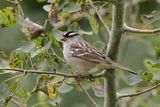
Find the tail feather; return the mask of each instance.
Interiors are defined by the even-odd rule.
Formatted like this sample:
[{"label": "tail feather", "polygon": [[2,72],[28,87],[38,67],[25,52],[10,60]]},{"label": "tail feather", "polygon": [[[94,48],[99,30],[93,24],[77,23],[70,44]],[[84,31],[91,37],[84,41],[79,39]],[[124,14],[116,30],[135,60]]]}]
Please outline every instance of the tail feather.
[{"label": "tail feather", "polygon": [[130,69],[120,64],[116,63],[109,58],[107,56],[106,62],[109,63],[116,68],[126,71],[135,75],[138,75],[138,73],[133,70]]},{"label": "tail feather", "polygon": [[134,74],[134,75],[138,75],[138,73],[133,70],[129,69],[130,68],[124,67],[124,66],[114,62],[110,63],[117,68],[128,72]]}]

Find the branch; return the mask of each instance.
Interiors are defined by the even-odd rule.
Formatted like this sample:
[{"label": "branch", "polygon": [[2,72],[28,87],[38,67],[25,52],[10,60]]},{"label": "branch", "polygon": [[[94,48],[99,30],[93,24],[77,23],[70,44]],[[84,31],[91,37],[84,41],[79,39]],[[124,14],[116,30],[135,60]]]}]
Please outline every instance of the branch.
[{"label": "branch", "polygon": [[71,75],[63,73],[52,71],[46,71],[32,70],[17,69],[9,68],[0,68],[0,71],[15,71],[23,73],[31,73],[42,74],[46,74],[56,76],[60,76],[68,78],[75,78],[88,79],[92,79],[104,77],[106,75],[104,73],[98,74],[92,76],[88,75],[79,75],[81,76],[77,75]]},{"label": "branch", "polygon": [[80,20],[88,16],[87,15],[86,13],[74,13],[73,15],[67,16],[67,17],[62,19],[60,22],[52,24],[53,23],[50,23],[52,26],[58,29],[59,28],[61,28],[70,24],[71,22]]},{"label": "branch", "polygon": [[14,94],[9,94],[11,95],[8,95],[3,104],[3,107],[6,107],[11,99],[12,99],[13,95]]},{"label": "branch", "polygon": [[140,92],[129,94],[120,95],[119,98],[131,97],[138,96],[142,94],[146,93],[155,89],[159,87],[160,87],[160,83],[150,88]]},{"label": "branch", "polygon": [[86,89],[82,86],[81,81],[80,83],[77,79],[77,82],[80,87],[84,93],[92,103],[95,107],[99,107],[97,104],[89,94]]},{"label": "branch", "polygon": [[95,6],[94,5],[92,1],[93,0],[89,0],[91,6],[92,6],[96,13],[100,21],[101,21],[105,28],[108,32],[108,33],[110,37],[110,30],[106,24],[105,23],[103,19],[99,13],[99,12]]},{"label": "branch", "polygon": [[137,33],[142,33],[149,34],[156,33],[160,32],[160,28],[150,30],[144,29],[139,29],[128,26],[125,24],[124,25],[124,29],[123,27],[124,31],[124,32],[128,32]]},{"label": "branch", "polygon": [[91,0],[94,2],[101,2],[101,1],[110,3],[115,4],[117,2],[114,0]]},{"label": "branch", "polygon": [[[117,59],[117,55],[120,42],[123,31],[124,15],[124,6],[125,0],[113,0],[117,2],[114,6],[113,4],[112,21],[111,35],[108,42],[107,52],[107,56],[111,58],[112,60],[116,61]],[[105,96],[104,99],[104,107],[116,107],[117,103],[116,104],[117,100],[117,96],[116,83],[116,79],[115,70],[113,69],[109,69],[111,70],[106,70],[109,72],[106,72],[106,78],[104,80],[104,87],[105,87],[104,92]]]},{"label": "branch", "polygon": [[24,104],[19,102],[14,99],[11,99],[11,101],[19,107],[25,107]]}]

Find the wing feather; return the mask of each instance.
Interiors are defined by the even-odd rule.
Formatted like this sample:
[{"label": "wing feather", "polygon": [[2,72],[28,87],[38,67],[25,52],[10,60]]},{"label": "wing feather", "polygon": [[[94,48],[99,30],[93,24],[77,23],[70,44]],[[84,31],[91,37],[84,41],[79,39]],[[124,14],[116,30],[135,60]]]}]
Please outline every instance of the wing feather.
[{"label": "wing feather", "polygon": [[83,59],[94,62],[98,63],[103,62],[101,63],[106,63],[106,57],[99,51],[93,46],[85,42],[77,42],[73,44],[71,44],[70,48],[72,56],[75,57]]}]

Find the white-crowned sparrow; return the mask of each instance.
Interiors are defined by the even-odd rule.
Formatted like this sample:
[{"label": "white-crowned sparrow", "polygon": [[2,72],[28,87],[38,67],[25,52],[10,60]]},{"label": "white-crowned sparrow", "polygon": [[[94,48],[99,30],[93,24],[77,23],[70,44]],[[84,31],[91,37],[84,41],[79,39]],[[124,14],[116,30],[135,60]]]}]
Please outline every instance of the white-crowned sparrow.
[{"label": "white-crowned sparrow", "polygon": [[96,67],[98,67],[99,70],[105,69],[116,68],[126,71],[127,71],[133,74],[138,74],[132,70],[121,65],[112,61],[109,57],[107,57],[103,54],[97,49],[92,45],[89,44],[83,40],[79,34],[73,31],[70,32],[68,32],[64,33],[62,39],[61,37],[61,41],[63,44],[63,52],[65,60],[68,65],[76,68],[78,72],[85,73],[83,74],[88,74],[90,70],[91,70]]}]

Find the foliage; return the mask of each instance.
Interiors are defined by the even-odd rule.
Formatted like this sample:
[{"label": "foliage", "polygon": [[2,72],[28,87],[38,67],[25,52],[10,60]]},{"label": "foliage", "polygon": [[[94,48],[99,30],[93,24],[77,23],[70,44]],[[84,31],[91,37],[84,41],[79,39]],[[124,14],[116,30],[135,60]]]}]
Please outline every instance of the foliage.
[{"label": "foliage", "polygon": [[[35,21],[26,13],[24,0],[8,0],[3,2],[8,4],[4,8],[0,8],[0,30],[7,29],[7,33],[10,27],[20,26],[19,28],[23,34],[24,39],[19,41],[17,47],[11,51],[6,53],[0,49],[0,68],[15,68],[24,70],[24,72],[7,71],[7,70],[0,72],[0,106],[8,106],[6,107],[14,106],[14,104],[33,107],[38,106],[52,107],[65,106],[70,101],[74,107],[83,105],[78,101],[87,98],[87,96],[84,97],[80,96],[81,91],[78,91],[78,94],[72,95],[79,84],[79,80],[76,78],[67,78],[67,76],[63,76],[44,74],[45,72],[62,73],[72,75],[76,74],[74,69],[66,66],[62,52],[62,44],[58,41],[65,31],[76,31],[84,35],[84,39],[104,51],[107,46],[106,40],[101,40],[101,37],[109,38],[110,34],[105,26],[111,26],[112,9],[111,8],[112,4],[105,1],[92,0],[36,0],[36,5],[40,6],[40,8],[47,16],[42,15],[44,24],[39,24],[39,22]],[[160,38],[155,36],[160,34],[153,34],[149,36],[144,35],[146,34],[131,36],[124,33],[124,37],[120,46],[120,48],[123,52],[118,53],[120,62],[124,62],[124,64],[133,68],[138,69],[139,75],[137,76],[128,76],[128,82],[125,74],[121,73],[117,78],[121,81],[117,81],[119,85],[119,91],[123,93],[123,92],[140,91],[144,89],[148,86],[151,86],[160,83],[160,64],[159,60],[160,52],[160,48],[159,44]],[[139,13],[140,17],[134,19],[130,18],[130,22],[136,23],[135,25],[143,29],[147,29],[156,28],[160,22],[160,10],[152,10],[149,15],[147,12],[143,15]],[[95,93],[94,98],[101,105],[103,103],[101,99],[104,95],[103,83],[101,79],[90,78],[90,80],[82,79],[82,83],[87,90],[95,89],[89,94]],[[154,92],[136,100],[136,98],[128,99],[127,106],[143,107],[148,106],[143,102],[149,101],[146,97],[152,96],[151,102],[147,103],[151,105],[155,103],[160,104],[157,100],[160,97],[158,88]],[[126,5],[130,3],[131,7],[128,11],[133,10],[142,4],[145,5],[146,1],[135,0],[136,2],[130,1],[132,2],[126,1]],[[29,73],[30,69],[32,71],[38,71],[42,73]],[[138,55],[138,48],[140,52],[145,51],[144,53],[139,53],[145,55]],[[83,102],[85,107],[89,105],[87,102]],[[140,20],[144,23],[138,23],[136,19]],[[142,64],[137,65],[140,61]],[[139,47],[146,49],[142,50]],[[134,63],[130,60],[136,61]],[[67,99],[64,98],[68,95]],[[138,13],[134,13],[135,16]],[[110,30],[113,27],[109,27]],[[143,70],[139,70],[140,67]],[[73,104],[75,100],[76,104]],[[105,32],[109,34],[108,36]],[[71,99],[73,97],[76,99]],[[120,105],[124,102],[122,101]]]}]

